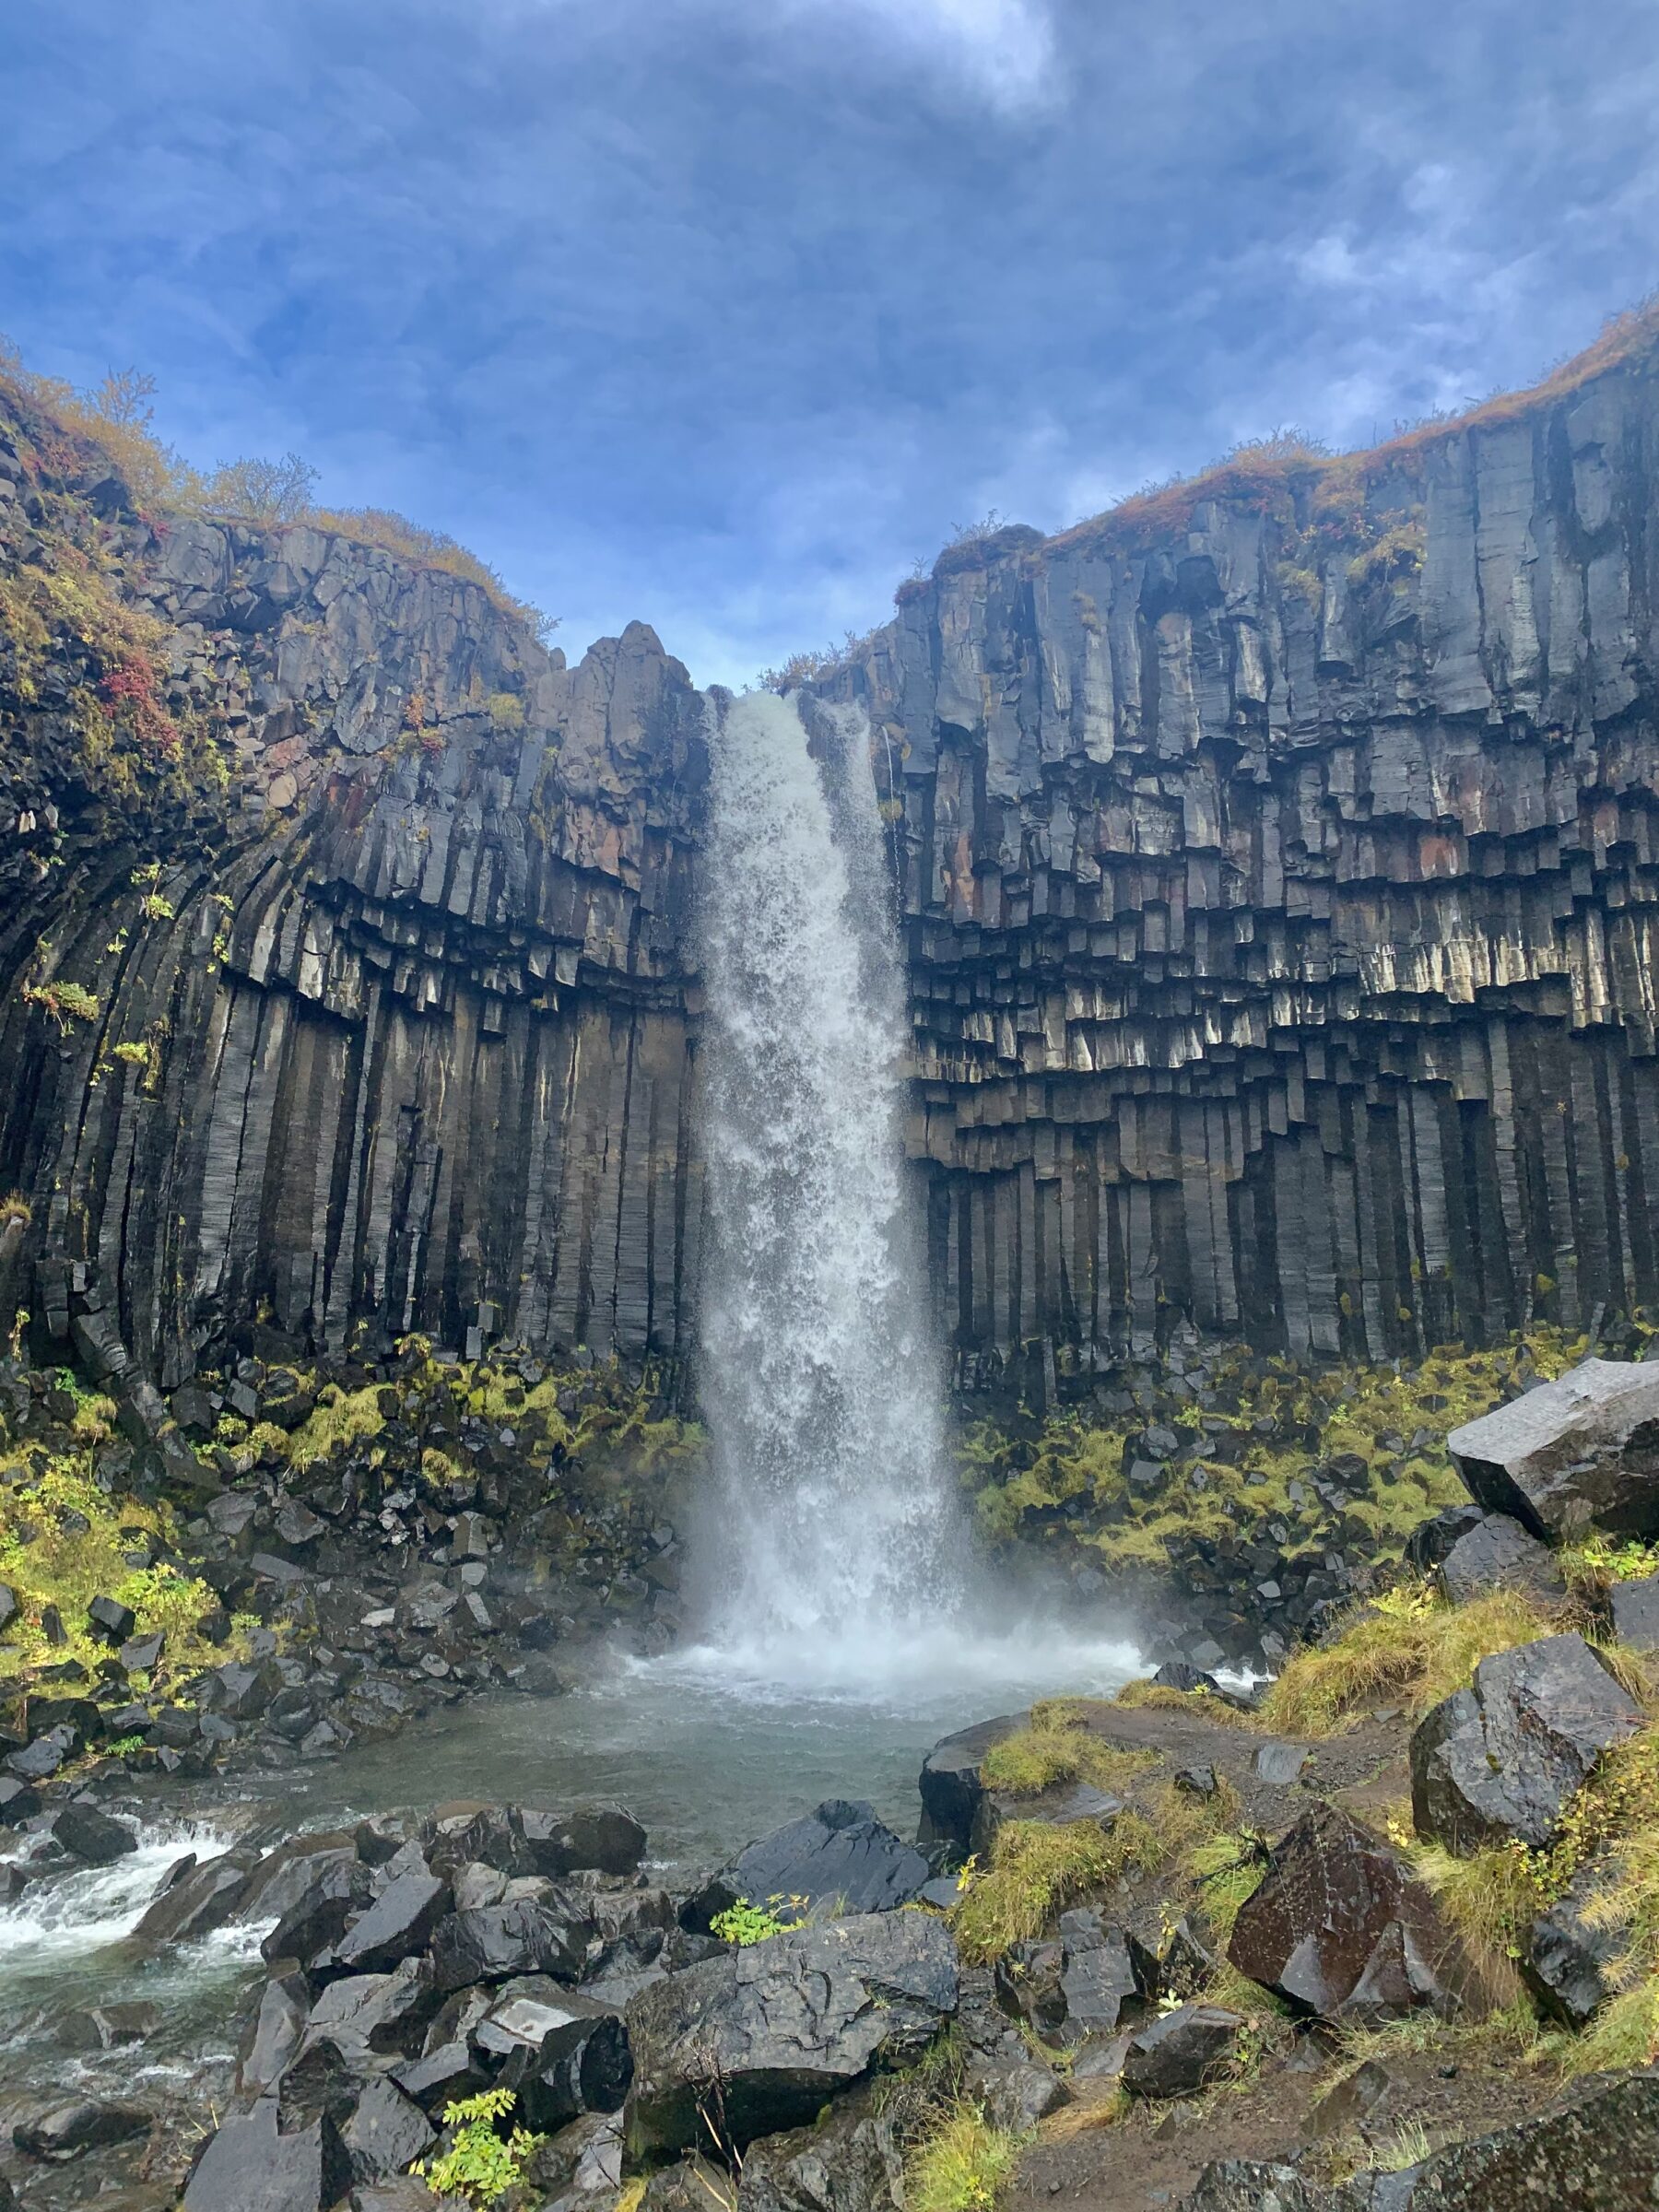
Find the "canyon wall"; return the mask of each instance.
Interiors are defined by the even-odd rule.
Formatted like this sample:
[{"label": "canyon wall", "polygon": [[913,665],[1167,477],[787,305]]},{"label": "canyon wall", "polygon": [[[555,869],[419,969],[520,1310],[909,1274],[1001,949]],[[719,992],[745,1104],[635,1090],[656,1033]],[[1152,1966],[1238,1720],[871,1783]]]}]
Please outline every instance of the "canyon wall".
[{"label": "canyon wall", "polygon": [[[700,1187],[691,1142],[684,960],[691,849],[704,774],[700,700],[647,629],[601,642],[572,670],[477,584],[329,532],[138,516],[121,480],[16,406],[0,425],[0,562],[44,611],[47,634],[19,641],[26,607],[14,606],[0,694],[0,1187],[16,1193],[0,1230],[0,1321],[25,1306],[55,1340],[115,1338],[167,1387],[258,1325],[312,1349],[372,1348],[412,1328],[458,1347],[505,1333],[535,1344],[676,1356],[688,1339]],[[135,610],[133,638],[78,604],[67,586]],[[124,711],[152,675],[148,722]]]},{"label": "canyon wall", "polygon": [[[958,545],[817,688],[868,707],[908,952],[915,1049],[911,1149],[924,1184],[933,1278],[964,1383],[1080,1378],[1183,1323],[1300,1353],[1380,1356],[1659,1300],[1659,1067],[1654,1052],[1659,386],[1652,352],[1351,460],[1267,451],[1052,539],[1011,529]],[[312,1349],[371,1348],[413,1327],[461,1349],[498,1337],[672,1360],[692,1345],[701,1191],[693,1114],[698,996],[692,909],[706,771],[700,696],[642,626],[567,668],[496,594],[335,531],[143,515],[106,460],[7,400],[0,422],[0,1325],[25,1307],[54,1343],[118,1339],[166,1388],[256,1328]]]},{"label": "canyon wall", "polygon": [[1659,1296],[1659,1064],[1655,1060],[1659,388],[1652,355],[1341,464],[1270,450],[1047,541],[1018,528],[955,547],[824,687],[870,706],[908,931],[917,1067],[912,1148],[926,1174],[933,1271],[965,1378],[997,1375],[1023,1347],[1085,1371],[1120,1347],[1147,1347],[1178,1319],[1299,1353],[1390,1356],[1457,1336],[1478,1341],[1536,1314],[1576,1324]]}]

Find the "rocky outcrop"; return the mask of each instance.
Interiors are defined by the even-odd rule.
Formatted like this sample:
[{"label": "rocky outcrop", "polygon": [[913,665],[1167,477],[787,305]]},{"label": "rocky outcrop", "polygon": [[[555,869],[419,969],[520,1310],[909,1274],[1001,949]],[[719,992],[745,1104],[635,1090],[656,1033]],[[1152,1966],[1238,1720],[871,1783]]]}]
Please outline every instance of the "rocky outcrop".
[{"label": "rocky outcrop", "polygon": [[1387,1357],[1454,1337],[1483,1341],[1535,1312],[1574,1324],[1659,1294],[1651,1195],[1659,1182],[1659,1076],[1654,1056],[1654,534],[1659,398],[1650,350],[1606,372],[1342,462],[1249,460],[1046,540],[1019,528],[954,547],[823,687],[869,705],[909,936],[917,1062],[912,1146],[927,1181],[933,1266],[965,1376],[995,1373],[1025,1347],[1088,1369],[1124,1346],[1148,1347],[1179,1318],[1299,1352]]},{"label": "rocky outcrop", "polygon": [[[97,559],[147,641],[142,673],[92,624],[56,631],[40,669],[0,656],[0,834],[10,896],[0,923],[0,1188],[23,1194],[27,1225],[0,1234],[0,1320],[25,1305],[65,1347],[76,1315],[96,1316],[89,1353],[112,1339],[168,1389],[260,1314],[284,1337],[321,1350],[424,1330],[458,1350],[506,1333],[529,1344],[674,1356],[686,1339],[699,1195],[691,1149],[685,933],[703,766],[700,699],[643,625],[594,646],[574,670],[476,582],[320,529],[136,516],[117,479],[92,512],[87,479],[102,467],[0,396],[0,571],[24,582]],[[194,795],[161,797],[140,749],[126,794],[88,765],[87,731],[98,702],[153,679],[152,706],[201,767]]]}]

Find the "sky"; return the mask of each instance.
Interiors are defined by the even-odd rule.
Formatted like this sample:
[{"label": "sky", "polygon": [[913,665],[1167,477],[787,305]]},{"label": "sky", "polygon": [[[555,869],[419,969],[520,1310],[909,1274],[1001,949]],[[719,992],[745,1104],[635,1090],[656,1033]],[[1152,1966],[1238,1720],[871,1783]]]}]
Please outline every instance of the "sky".
[{"label": "sky", "polygon": [[85,383],[132,364],[158,380],[158,429],[197,465],[298,450],[318,469],[324,504],[391,506],[462,539],[554,616],[570,656],[637,618],[704,682],[746,683],[763,667],[887,618],[895,584],[988,511],[1053,531],[1267,430],[1292,424],[1341,448],[1539,374],[1659,281],[1659,10],[1651,0],[10,0],[0,18],[0,325],[33,368]]}]

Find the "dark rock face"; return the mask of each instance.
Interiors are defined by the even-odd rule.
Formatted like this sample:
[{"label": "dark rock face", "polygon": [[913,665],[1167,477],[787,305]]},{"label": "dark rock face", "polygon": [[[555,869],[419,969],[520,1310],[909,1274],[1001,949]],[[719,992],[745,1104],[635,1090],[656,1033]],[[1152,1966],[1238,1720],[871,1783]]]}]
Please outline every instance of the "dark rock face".
[{"label": "dark rock face", "polygon": [[975,1819],[983,1792],[980,1769],[987,1751],[1023,1724],[1025,1715],[1008,1715],[981,1723],[945,1738],[926,1756],[918,1783],[923,1806],[921,1840],[924,1843],[948,1842],[964,1853],[971,1849]]},{"label": "dark rock face", "polygon": [[1438,1566],[1438,1579],[1444,1594],[1454,1603],[1463,1603],[1500,1588],[1517,1591],[1548,1603],[1560,1603],[1567,1595],[1565,1580],[1552,1552],[1515,1519],[1494,1512],[1453,1541]]},{"label": "dark rock face", "polygon": [[904,1912],[861,1917],[790,1933],[688,1970],[645,1989],[629,2003],[627,2018],[635,2071],[626,2110],[626,2136],[633,2156],[654,2159],[687,2148],[700,2139],[700,2105],[718,2096],[721,2131],[740,2147],[760,2135],[806,2122],[836,2089],[850,2087],[877,2064],[898,2065],[915,2058],[958,2006],[958,1968],[954,1943],[943,1924],[924,1914]]},{"label": "dark rock face", "polygon": [[1659,1575],[1613,1584],[1609,1596],[1609,1609],[1615,1636],[1635,1650],[1646,1652],[1659,1650]]},{"label": "dark rock face", "polygon": [[1641,1725],[1641,1714],[1579,1635],[1571,1634],[1543,1639],[1489,1657],[1477,1666],[1472,1688],[1457,1692],[1428,1714],[1412,1735],[1411,1750],[1413,1813],[1418,1830],[1462,1854],[1516,1836],[1535,1849],[1552,1842],[1571,1794],[1592,1774],[1603,1752],[1628,1739]]},{"label": "dark rock face", "polygon": [[1659,1368],[1590,1359],[1559,1378],[1452,1432],[1447,1444],[1472,1495],[1496,1512],[1512,1514],[1538,1535],[1559,1541],[1592,1525],[1642,1536],[1659,1534]]},{"label": "dark rock face", "polygon": [[1194,2095],[1217,2077],[1231,2056],[1245,2023],[1241,2015],[1207,2004],[1184,2005],[1149,2023],[1132,2038],[1124,2060],[1122,2080],[1132,2094],[1150,2099],[1164,2099]]},{"label": "dark rock face", "polygon": [[890,2120],[859,2110],[855,2101],[832,2112],[827,2124],[780,2133],[752,2146],[745,2158],[737,2191],[737,2212],[893,2212],[903,2201],[903,2152]]},{"label": "dark rock face", "polygon": [[522,1900],[452,1913],[439,1923],[432,1937],[431,1955],[438,1988],[447,1991],[481,1982],[503,1981],[518,1975],[535,1974],[572,1977],[580,1971],[593,1923],[558,1900]]},{"label": "dark rock face", "polygon": [[1611,1969],[1630,1942],[1630,1930],[1618,1924],[1593,1924],[1585,1911],[1598,1892],[1598,1876],[1612,1871],[1593,1865],[1581,1872],[1561,1898],[1533,1924],[1519,1963],[1522,1975],[1543,2006],[1570,2027],[1582,2028],[1618,1988]]},{"label": "dark rock face", "polygon": [[1107,1924],[1096,1911],[1076,1910],[1062,1914],[1058,1927],[1064,1954],[1058,1986],[1064,2005],[1064,2025],[1070,2035],[1110,2034],[1128,2018],[1137,2017],[1159,1991],[1158,1960],[1125,1929]]},{"label": "dark rock face", "polygon": [[808,1905],[840,1900],[838,1910],[853,1914],[891,1911],[919,1896],[932,1876],[926,1859],[877,1819],[868,1803],[833,1800],[747,1848],[720,1873],[694,1903],[687,1924],[706,1929],[709,1918],[742,1898],[755,1903],[775,1897],[805,1900]]},{"label": "dark rock face", "polygon": [[1288,2166],[1231,2160],[1210,2166],[1184,2202],[1184,2212],[1518,2212],[1518,2206],[1548,2206],[1559,2212],[1646,2212],[1653,2201],[1653,2177],[1659,2169],[1659,2077],[1649,2072],[1609,2083],[1593,2081],[1556,2103],[1549,2112],[1509,2128],[1443,2148],[1402,2173],[1366,2173],[1335,2189],[1321,2187]]},{"label": "dark rock face", "polygon": [[147,2134],[153,2124],[151,2113],[136,2105],[87,2099],[57,2105],[30,2122],[20,2122],[12,2129],[15,2145],[32,2158],[58,2163]]},{"label": "dark rock face", "polygon": [[1451,1945],[1426,1888],[1411,1878],[1398,1856],[1337,1808],[1323,1804],[1312,1808],[1274,1848],[1272,1869],[1239,1912],[1228,1955],[1238,1969],[1303,2012],[1330,2019],[1400,2014],[1425,2005],[1446,2010],[1453,2002],[1441,1978]]},{"label": "dark rock face", "polygon": [[471,2032],[468,2044],[475,2058],[500,2086],[516,2090],[519,2113],[526,2126],[542,2134],[562,2126],[585,2112],[615,2112],[621,2108],[632,2073],[629,2036],[618,2010],[546,1979],[532,1977],[509,1984]]},{"label": "dark rock face", "polygon": [[350,2185],[353,2177],[349,2157],[333,2123],[325,2117],[293,2132],[279,2131],[276,2099],[263,2097],[249,2113],[230,2117],[209,2140],[182,2194],[183,2212],[327,2212]]}]

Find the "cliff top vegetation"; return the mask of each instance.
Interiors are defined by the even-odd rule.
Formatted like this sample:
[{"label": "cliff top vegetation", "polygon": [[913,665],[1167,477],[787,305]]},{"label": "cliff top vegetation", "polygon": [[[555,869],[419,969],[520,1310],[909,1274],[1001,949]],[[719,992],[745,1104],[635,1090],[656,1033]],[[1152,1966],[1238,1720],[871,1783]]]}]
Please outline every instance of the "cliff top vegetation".
[{"label": "cliff top vegetation", "polygon": [[273,460],[248,456],[200,472],[161,439],[154,425],[155,380],[135,369],[110,371],[98,385],[84,388],[28,370],[17,349],[0,335],[0,396],[35,425],[37,447],[63,472],[85,465],[86,448],[95,449],[127,486],[139,511],[151,517],[182,512],[254,524],[268,529],[305,526],[384,550],[411,566],[450,573],[482,589],[496,606],[547,642],[559,620],[510,591],[495,569],[445,533],[431,530],[390,509],[327,509],[312,503],[318,473],[296,453]]}]

